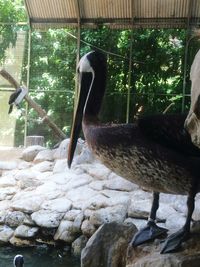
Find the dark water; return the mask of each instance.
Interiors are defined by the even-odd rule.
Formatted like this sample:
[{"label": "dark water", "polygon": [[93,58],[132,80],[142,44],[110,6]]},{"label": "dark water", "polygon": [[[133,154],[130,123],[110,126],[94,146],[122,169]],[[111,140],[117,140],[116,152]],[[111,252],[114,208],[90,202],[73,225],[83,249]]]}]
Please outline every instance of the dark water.
[{"label": "dark water", "polygon": [[68,251],[64,251],[63,249],[49,248],[45,246],[40,246],[36,248],[22,248],[4,247],[0,247],[0,267],[12,267],[13,265],[13,259],[16,254],[22,254],[24,257],[24,267],[80,267],[80,260],[77,258],[71,255],[72,254]]}]

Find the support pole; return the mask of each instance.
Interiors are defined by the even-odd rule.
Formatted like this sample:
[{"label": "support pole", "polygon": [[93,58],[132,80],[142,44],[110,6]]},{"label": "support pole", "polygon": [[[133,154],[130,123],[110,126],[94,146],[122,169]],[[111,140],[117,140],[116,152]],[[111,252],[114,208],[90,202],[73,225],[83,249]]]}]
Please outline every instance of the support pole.
[{"label": "support pole", "polygon": [[[76,70],[80,59],[80,48],[81,32],[81,24],[80,9],[80,5],[79,0],[76,0],[76,9],[78,21],[77,22],[78,25],[77,30],[77,46],[76,63]],[[74,104],[74,115],[76,110],[77,105],[78,91],[78,83],[77,78],[76,76],[75,83],[75,87]]]},{"label": "support pole", "polygon": [[185,99],[186,89],[186,85],[187,69],[187,63],[188,55],[188,51],[190,40],[189,36],[188,38],[189,33],[187,31],[186,44],[185,48],[184,61],[183,77],[183,84],[182,93],[183,97],[182,98],[182,105],[181,112],[184,113],[185,107]]},{"label": "support pole", "polygon": [[128,81],[128,85],[127,96],[127,100],[126,117],[126,123],[129,123],[130,111],[130,100],[131,88],[131,84],[132,68],[132,61],[133,45],[133,21],[134,23],[133,14],[133,0],[131,1],[132,7],[131,6],[132,10],[132,19],[131,17],[132,21],[131,34],[130,46],[129,57],[129,64]]},{"label": "support pole", "polygon": [[[25,95],[24,99],[26,100],[29,105],[29,106],[33,108],[43,120],[43,122],[47,123],[47,124],[54,132],[58,138],[62,140],[66,138],[66,136],[57,126],[48,116],[46,112],[33,100],[27,95]],[[0,72],[1,75],[13,85],[16,89],[20,87],[19,83],[5,70],[3,69],[1,69]]]},{"label": "support pole", "polygon": [[[28,60],[27,64],[28,68],[27,69],[27,88],[29,88],[30,82],[30,66],[31,50],[31,29],[29,26],[28,39]],[[28,130],[28,122],[27,118],[28,114],[28,103],[26,102],[25,114],[25,118],[24,133],[24,146],[26,146],[27,128]],[[30,23],[29,24],[30,26]]]},{"label": "support pole", "polygon": [[182,101],[182,113],[184,113],[185,107],[185,101],[186,87],[186,83],[187,69],[187,65],[188,51],[189,45],[192,38],[190,35],[190,20],[192,11],[193,1],[194,0],[189,0],[188,5],[187,23],[187,30],[186,43],[184,59],[184,63],[183,78],[183,87],[182,92],[183,96]]}]

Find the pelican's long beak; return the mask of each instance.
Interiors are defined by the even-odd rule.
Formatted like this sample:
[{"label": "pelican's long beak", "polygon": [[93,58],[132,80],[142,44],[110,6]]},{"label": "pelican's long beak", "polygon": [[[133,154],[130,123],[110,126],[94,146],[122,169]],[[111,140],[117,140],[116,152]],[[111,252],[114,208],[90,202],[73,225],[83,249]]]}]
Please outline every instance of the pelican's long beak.
[{"label": "pelican's long beak", "polygon": [[79,90],[79,94],[78,98],[76,111],[74,117],[72,126],[71,131],[70,141],[68,151],[68,166],[70,169],[73,160],[74,154],[81,129],[82,122],[83,116],[84,111],[88,96],[90,85],[91,87],[91,73],[89,73],[83,72],[85,73],[80,73],[80,80],[79,78],[80,83]]}]

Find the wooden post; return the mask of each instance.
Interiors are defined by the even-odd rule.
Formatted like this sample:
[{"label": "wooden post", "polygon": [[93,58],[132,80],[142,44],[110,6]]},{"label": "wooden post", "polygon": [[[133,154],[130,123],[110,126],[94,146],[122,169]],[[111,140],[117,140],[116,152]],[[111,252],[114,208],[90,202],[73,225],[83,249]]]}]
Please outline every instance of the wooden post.
[{"label": "wooden post", "polygon": [[25,145],[26,147],[36,145],[44,146],[44,136],[27,136],[26,139],[26,143]]},{"label": "wooden post", "polygon": [[[66,136],[48,116],[46,112],[33,100],[27,95],[26,94],[24,98],[30,106],[31,107],[35,110],[36,110],[39,115],[43,120],[43,122],[47,123],[49,127],[53,130],[57,137],[58,137],[62,140],[66,138]],[[13,85],[16,89],[20,87],[19,83],[5,70],[3,69],[1,69],[0,72],[1,75]]]}]

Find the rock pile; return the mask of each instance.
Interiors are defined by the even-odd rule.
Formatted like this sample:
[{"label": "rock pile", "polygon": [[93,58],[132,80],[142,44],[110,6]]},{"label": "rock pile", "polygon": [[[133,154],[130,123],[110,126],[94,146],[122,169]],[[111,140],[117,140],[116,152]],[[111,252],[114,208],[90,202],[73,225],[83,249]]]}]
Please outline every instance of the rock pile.
[{"label": "rock pile", "polygon": [[[17,246],[32,246],[42,242],[54,245],[58,243],[71,244],[77,254],[80,252],[80,248],[84,247],[89,237],[103,224],[107,222],[128,223],[134,223],[139,229],[145,225],[151,205],[151,193],[145,192],[141,190],[134,184],[116,175],[95,159],[82,140],[79,140],[74,161],[70,170],[68,169],[66,156],[69,140],[67,139],[60,144],[59,148],[52,150],[39,146],[32,146],[25,149],[22,153],[21,159],[13,160],[0,160],[0,242],[3,244],[10,243]],[[158,213],[158,217],[163,221],[160,225],[174,231],[181,227],[185,221],[186,205],[186,196],[161,195],[160,206]],[[193,218],[200,219],[200,198],[197,194],[196,207]]]}]

